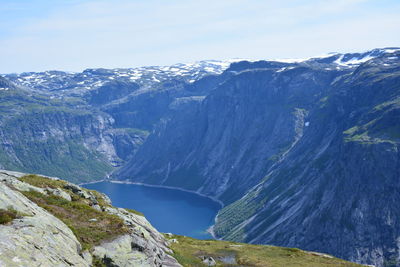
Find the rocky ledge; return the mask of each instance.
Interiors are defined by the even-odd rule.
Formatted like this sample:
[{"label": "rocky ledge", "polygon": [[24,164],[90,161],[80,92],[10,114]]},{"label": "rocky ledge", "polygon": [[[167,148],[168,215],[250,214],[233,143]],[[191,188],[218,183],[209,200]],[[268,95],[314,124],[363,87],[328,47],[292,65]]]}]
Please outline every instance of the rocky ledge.
[{"label": "rocky ledge", "polygon": [[168,241],[140,214],[135,211],[113,207],[108,197],[100,193],[84,189],[76,185],[55,178],[39,176],[0,170],[0,266],[168,266],[182,266],[171,256],[173,252],[168,247]]}]

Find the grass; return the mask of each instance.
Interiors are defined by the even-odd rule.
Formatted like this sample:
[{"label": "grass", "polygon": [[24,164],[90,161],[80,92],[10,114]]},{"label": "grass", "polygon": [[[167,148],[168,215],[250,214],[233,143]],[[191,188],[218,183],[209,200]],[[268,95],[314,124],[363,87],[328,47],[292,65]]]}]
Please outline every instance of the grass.
[{"label": "grass", "polygon": [[[120,217],[96,210],[90,206],[90,201],[79,196],[71,191],[65,189],[71,196],[73,201],[71,202],[57,196],[51,195],[44,195],[40,193],[32,191],[26,192],[21,192],[31,200],[60,219],[74,232],[84,249],[89,249],[103,241],[110,240],[120,235],[129,232],[127,228]],[[22,181],[37,187],[44,188],[57,188],[62,189],[68,182],[61,180],[56,180],[37,175],[30,174],[19,178]],[[99,205],[103,207],[110,206],[105,200],[101,193],[96,191],[82,188],[82,190],[92,193],[95,197]],[[129,209],[124,209],[137,215],[144,216],[143,214],[135,210]],[[95,218],[98,221],[88,221]]]},{"label": "grass", "polygon": [[[71,202],[59,197],[52,195],[46,195],[33,191],[21,192],[32,201],[42,207],[65,223],[74,233],[82,245],[83,249],[89,249],[96,245],[97,245],[104,241],[111,240],[121,235],[129,232],[129,230],[120,217],[96,210],[83,200],[79,198],[73,198],[76,200]],[[96,219],[96,221],[89,221],[92,219]]]},{"label": "grass", "polygon": [[[209,240],[197,240],[192,238],[181,236],[173,236],[179,241],[170,245],[174,252],[174,256],[184,267],[189,267],[206,266],[200,261],[200,256],[212,256],[217,262],[217,266],[237,266],[270,267],[332,267],[336,266],[347,267],[356,267],[360,265],[332,257],[322,256],[316,253],[308,252],[295,248],[289,248],[261,245],[253,245],[223,241]],[[235,263],[223,260],[228,258],[234,259]]]},{"label": "grass", "polygon": [[68,183],[62,180],[58,180],[52,179],[37,175],[31,174],[30,175],[26,175],[18,179],[20,180],[31,185],[42,188],[62,188]]},{"label": "grass", "polygon": [[11,221],[19,217],[18,212],[15,210],[11,208],[7,208],[9,209],[0,209],[0,225],[3,224],[3,225],[6,224],[10,223]]},{"label": "grass", "polygon": [[144,216],[144,214],[138,211],[132,209],[124,208],[125,210],[129,212],[137,215],[145,217]]}]

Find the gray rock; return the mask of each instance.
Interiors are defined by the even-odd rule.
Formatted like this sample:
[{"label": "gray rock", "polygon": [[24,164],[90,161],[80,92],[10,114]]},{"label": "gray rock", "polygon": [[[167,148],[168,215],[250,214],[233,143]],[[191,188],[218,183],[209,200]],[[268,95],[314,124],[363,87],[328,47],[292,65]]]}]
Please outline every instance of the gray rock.
[{"label": "gray rock", "polygon": [[97,204],[93,205],[92,204],[92,208],[93,208],[99,211],[102,211],[102,208]]},{"label": "gray rock", "polygon": [[207,256],[202,256],[201,258],[203,263],[208,266],[215,266],[216,264],[216,262],[213,257]]},{"label": "gray rock", "polygon": [[68,184],[64,185],[64,188],[67,189],[71,190],[72,192],[76,194],[82,191],[82,188],[79,186],[72,183],[66,183]]},{"label": "gray rock", "polygon": [[172,238],[173,236],[173,234],[171,233],[165,233],[165,234],[168,238]]},{"label": "gray rock", "polygon": [[46,188],[45,190],[50,193],[56,196],[61,197],[69,201],[71,201],[72,200],[71,195],[64,191],[64,190],[58,188],[52,189],[54,188]]},{"label": "gray rock", "polygon": [[[14,176],[1,172],[0,177],[0,209],[13,208],[24,216],[16,219],[9,224],[0,226],[0,266],[77,266],[81,267],[90,266],[94,255],[111,266],[121,266],[182,267],[169,253],[172,253],[164,236],[155,229],[151,225],[144,217],[131,213],[124,209],[105,206],[104,211],[121,217],[126,225],[131,229],[130,234],[123,235],[94,247],[91,252],[81,250],[81,245],[71,230],[61,221],[29,200],[19,192],[8,188],[16,184],[23,189],[27,188],[27,184],[20,181]],[[79,187],[69,183],[67,188],[79,194],[85,191]],[[48,188],[45,190],[52,194],[62,195],[63,189],[57,189]],[[92,193],[87,192],[90,199],[95,197]],[[96,222],[97,218],[90,218],[89,222]]]},{"label": "gray rock", "polygon": [[118,216],[124,220],[124,223],[132,229],[132,233],[119,238],[111,242],[105,243],[95,247],[93,254],[101,258],[105,257],[114,263],[120,262],[128,260],[132,266],[155,266],[176,267],[181,266],[174,258],[168,255],[174,253],[168,247],[168,242],[161,233],[160,233],[147,221],[145,217],[134,214],[121,208],[107,207],[104,211]]},{"label": "gray rock", "polygon": [[98,204],[96,197],[91,192],[87,191],[81,187],[72,183],[67,183],[64,187],[65,189],[69,189],[70,190],[74,193],[83,198],[90,200],[94,204]]},{"label": "gray rock", "polygon": [[91,262],[81,256],[81,246],[71,230],[62,222],[29,200],[19,192],[10,189],[4,182],[0,182],[0,208],[5,209],[11,207],[17,211],[26,215],[19,219],[15,219],[10,225],[0,225],[0,266],[67,266],[71,265],[76,266],[90,266]]},{"label": "gray rock", "polygon": [[39,188],[23,182],[17,179],[18,178],[22,176],[24,176],[20,174],[22,173],[3,171],[4,170],[0,171],[0,181],[9,186],[18,190],[23,191],[34,191],[39,192],[43,194],[47,194],[45,190],[41,188]]}]

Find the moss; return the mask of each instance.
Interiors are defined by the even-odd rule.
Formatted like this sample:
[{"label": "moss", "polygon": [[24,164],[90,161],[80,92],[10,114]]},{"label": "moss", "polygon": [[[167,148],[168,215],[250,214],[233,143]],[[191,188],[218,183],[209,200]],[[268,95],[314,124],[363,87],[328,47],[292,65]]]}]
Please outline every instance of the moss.
[{"label": "moss", "polygon": [[326,257],[313,253],[308,252],[295,248],[289,248],[261,245],[254,245],[231,242],[210,240],[198,240],[182,236],[174,236],[178,241],[178,243],[173,243],[171,247],[174,253],[173,256],[184,266],[204,266],[200,259],[200,256],[212,256],[217,262],[217,266],[233,266],[223,261],[228,255],[235,260],[237,265],[234,266],[246,266],[263,267],[267,266],[274,267],[329,267],[337,266],[348,267],[353,267],[362,266],[357,264],[348,262],[334,257]]},{"label": "moss", "polygon": [[[21,192],[28,198],[64,222],[74,233],[82,245],[83,249],[89,249],[95,245],[99,245],[102,241],[111,240],[130,231],[125,225],[120,217],[96,210],[86,203],[82,201],[73,201],[71,202],[59,197],[52,195],[46,195],[33,191]],[[95,218],[95,221],[90,220]]]},{"label": "moss", "polygon": [[108,266],[107,266],[103,259],[100,258],[96,256],[93,256],[92,265],[94,267],[110,267]]}]

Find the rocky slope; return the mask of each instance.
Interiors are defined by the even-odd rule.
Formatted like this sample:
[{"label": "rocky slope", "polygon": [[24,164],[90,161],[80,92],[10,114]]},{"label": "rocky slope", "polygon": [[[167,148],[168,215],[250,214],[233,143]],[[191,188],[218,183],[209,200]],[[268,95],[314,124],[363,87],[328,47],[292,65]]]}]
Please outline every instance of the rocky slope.
[{"label": "rocky slope", "polygon": [[[0,211],[13,211],[14,215],[9,222],[4,221],[4,214],[1,214],[0,234],[2,238],[0,244],[0,266],[172,266],[182,266],[172,257],[168,255],[173,252],[168,248],[168,242],[158,231],[154,229],[144,217],[127,210],[113,207],[107,197],[96,192],[92,192],[55,178],[47,178],[36,176],[27,176],[21,173],[0,171]],[[79,209],[84,209],[85,215],[73,218]],[[111,218],[114,225],[118,222],[118,228],[109,227],[107,223]],[[78,226],[75,221],[80,221]]]}]

